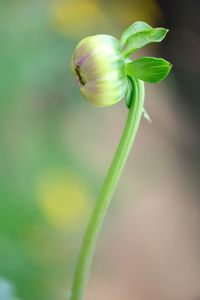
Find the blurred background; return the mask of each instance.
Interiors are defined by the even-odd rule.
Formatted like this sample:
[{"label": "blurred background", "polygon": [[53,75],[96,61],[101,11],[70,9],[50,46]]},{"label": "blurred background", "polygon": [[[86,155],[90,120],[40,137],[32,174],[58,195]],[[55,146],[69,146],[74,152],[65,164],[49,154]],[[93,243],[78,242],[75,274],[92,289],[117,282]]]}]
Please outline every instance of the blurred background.
[{"label": "blurred background", "polygon": [[170,29],[165,42],[147,47],[138,54],[166,57],[173,65],[173,70],[168,79],[158,85],[146,85],[146,108],[152,119],[152,124],[142,120],[138,135],[110,208],[98,243],[86,296],[86,300],[200,300],[200,203],[199,199],[200,155],[200,95],[199,91],[200,67],[200,2],[196,0],[123,0],[50,0],[19,0],[11,1],[1,0],[0,5],[0,300],[63,300],[68,298],[80,244],[99,190],[121,135],[127,113],[124,102],[108,108],[96,108],[84,101],[71,73],[70,62],[72,51],[79,40],[91,34],[106,33],[118,37],[125,28],[137,20],[145,21],[154,26],[162,26]]}]

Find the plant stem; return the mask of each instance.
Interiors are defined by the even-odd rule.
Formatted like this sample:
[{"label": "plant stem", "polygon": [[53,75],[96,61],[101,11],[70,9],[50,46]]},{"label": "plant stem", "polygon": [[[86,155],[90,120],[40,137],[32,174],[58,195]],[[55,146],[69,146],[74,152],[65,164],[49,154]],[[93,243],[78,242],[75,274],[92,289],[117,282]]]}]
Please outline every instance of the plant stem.
[{"label": "plant stem", "polygon": [[97,238],[100,230],[111,199],[116,187],[120,176],[126,161],[132,145],[136,135],[143,112],[144,96],[144,84],[142,81],[130,78],[132,85],[132,91],[130,107],[125,127],[119,144],[115,155],[104,182],[97,201],[96,206],[93,213],[84,238],[80,252],[78,260],[75,274],[73,284],[71,296],[70,300],[83,300],[83,296],[89,273],[91,263]]}]

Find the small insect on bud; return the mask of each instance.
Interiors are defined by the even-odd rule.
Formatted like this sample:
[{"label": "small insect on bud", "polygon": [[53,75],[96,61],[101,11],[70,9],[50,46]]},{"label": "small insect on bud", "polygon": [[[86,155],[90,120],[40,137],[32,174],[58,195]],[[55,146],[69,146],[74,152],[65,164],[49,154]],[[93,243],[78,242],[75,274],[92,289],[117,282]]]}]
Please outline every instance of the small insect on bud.
[{"label": "small insect on bud", "polygon": [[118,40],[111,36],[102,34],[100,35],[91,36],[82,40],[75,49],[72,58],[72,68],[80,87],[81,92],[88,101],[97,106],[107,106],[115,104],[126,97],[129,93],[130,86],[128,78],[125,71],[125,60],[122,53],[122,48]]}]

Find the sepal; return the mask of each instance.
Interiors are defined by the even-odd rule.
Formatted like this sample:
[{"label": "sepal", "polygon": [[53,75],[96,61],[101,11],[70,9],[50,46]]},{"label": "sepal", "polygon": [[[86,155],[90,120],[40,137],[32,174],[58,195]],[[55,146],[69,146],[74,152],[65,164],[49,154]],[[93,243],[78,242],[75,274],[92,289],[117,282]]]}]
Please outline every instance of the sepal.
[{"label": "sepal", "polygon": [[121,37],[121,41],[120,41],[122,46],[125,46],[127,43],[127,41],[130,37],[139,32],[145,31],[151,29],[152,29],[152,27],[146,23],[141,21],[138,21],[134,23],[123,32]]},{"label": "sepal", "polygon": [[148,44],[153,43],[161,42],[165,37],[168,31],[169,30],[161,27],[159,28],[154,28],[144,22],[135,22],[135,23],[131,25],[128,29],[126,29],[122,35],[121,40],[121,44],[124,49],[123,52],[124,56],[127,57],[133,53],[137,50],[143,47]]},{"label": "sepal", "polygon": [[167,61],[161,58],[149,57],[143,57],[141,58],[133,61],[129,63],[126,63],[126,73],[130,76],[137,78],[146,82],[153,83],[157,83],[164,79],[169,73],[171,69],[172,65]]}]

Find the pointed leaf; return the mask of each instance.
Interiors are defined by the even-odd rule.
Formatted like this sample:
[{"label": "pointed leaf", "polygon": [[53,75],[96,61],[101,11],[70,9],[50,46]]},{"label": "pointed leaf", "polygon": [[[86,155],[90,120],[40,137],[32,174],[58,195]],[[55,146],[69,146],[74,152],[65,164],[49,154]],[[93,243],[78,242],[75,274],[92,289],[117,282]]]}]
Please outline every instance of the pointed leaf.
[{"label": "pointed leaf", "polygon": [[172,66],[169,62],[161,58],[147,57],[142,57],[142,58],[126,64],[126,71],[127,75],[140,79],[147,82],[154,83],[160,82],[162,80],[168,75]]},{"label": "pointed leaf", "polygon": [[137,50],[150,43],[158,42],[162,41],[165,37],[168,31],[167,29],[163,28],[151,28],[153,29],[144,30],[146,31],[137,32],[129,37],[126,41],[126,49],[125,47],[124,54],[126,58],[128,56]]},{"label": "pointed leaf", "polygon": [[143,112],[143,116],[151,125],[152,121],[152,120],[150,116],[146,110],[144,108]]},{"label": "pointed leaf", "polygon": [[134,23],[122,33],[121,42],[121,43],[123,47],[126,43],[126,42],[133,34],[144,31],[151,29],[152,29],[152,27],[146,23],[144,22],[138,21]]}]

